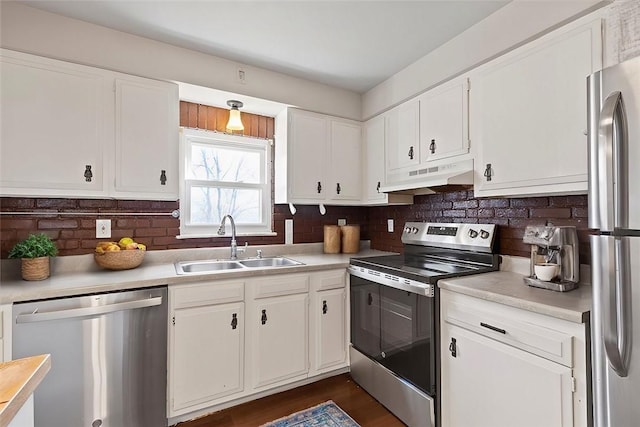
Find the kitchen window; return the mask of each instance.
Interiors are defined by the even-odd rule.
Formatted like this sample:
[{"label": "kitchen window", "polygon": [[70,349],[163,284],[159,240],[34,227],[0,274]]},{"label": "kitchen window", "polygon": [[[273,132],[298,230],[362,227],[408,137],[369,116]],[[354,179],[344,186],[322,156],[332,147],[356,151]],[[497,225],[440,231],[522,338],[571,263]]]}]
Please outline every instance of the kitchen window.
[{"label": "kitchen window", "polygon": [[225,214],[230,214],[235,219],[237,235],[258,235],[273,234],[271,227],[272,202],[271,197],[271,148],[269,140],[220,133],[209,131],[183,128],[181,141],[180,238],[199,237],[217,237],[217,228]]}]

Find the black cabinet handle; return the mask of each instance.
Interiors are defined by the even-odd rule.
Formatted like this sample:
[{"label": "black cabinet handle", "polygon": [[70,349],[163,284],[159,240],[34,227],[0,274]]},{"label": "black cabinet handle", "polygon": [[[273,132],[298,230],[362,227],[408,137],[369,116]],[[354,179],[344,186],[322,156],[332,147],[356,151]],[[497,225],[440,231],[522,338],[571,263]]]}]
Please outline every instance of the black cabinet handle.
[{"label": "black cabinet handle", "polygon": [[452,357],[457,357],[457,347],[456,340],[455,338],[451,338],[451,342],[449,346],[449,350],[451,354]]},{"label": "black cabinet handle", "polygon": [[381,182],[379,180],[377,183],[376,189],[377,193],[380,193]]},{"label": "black cabinet handle", "polygon": [[327,313],[328,309],[327,301],[325,300],[323,300],[322,305],[322,313],[325,314]]},{"label": "black cabinet handle", "polygon": [[322,190],[322,186],[320,181],[318,181],[317,184],[317,193],[320,194]]},{"label": "black cabinet handle", "polygon": [[490,163],[486,165],[486,168],[484,172],[484,177],[486,177],[486,181],[491,181],[491,178],[493,174],[491,165]]},{"label": "black cabinet handle", "polygon": [[367,303],[368,305],[372,305],[372,301],[373,299],[371,293],[368,294]]},{"label": "black cabinet handle", "polygon": [[262,312],[261,321],[262,325],[265,325],[268,319],[267,318],[266,309],[263,309]]},{"label": "black cabinet handle", "polygon": [[237,313],[233,313],[232,316],[231,325],[232,329],[236,329],[237,327],[238,320],[237,319]]},{"label": "black cabinet handle", "polygon": [[84,177],[86,182],[91,182],[92,180],[93,174],[91,168],[92,170],[92,166],[91,165],[87,165],[85,166]]},{"label": "black cabinet handle", "polygon": [[160,180],[161,185],[166,185],[167,179],[166,175],[166,171],[161,169]]},{"label": "black cabinet handle", "polygon": [[483,322],[480,323],[481,326],[489,329],[502,334],[506,334],[506,330],[499,328]]},{"label": "black cabinet handle", "polygon": [[413,159],[414,157],[414,147],[412,146],[411,145],[408,153],[409,159]]},{"label": "black cabinet handle", "polygon": [[436,146],[435,139],[432,139],[430,144],[429,147],[431,154],[435,154]]},{"label": "black cabinet handle", "polygon": [[337,195],[338,194],[340,194],[341,190],[341,188],[340,183],[337,183],[336,188]]}]

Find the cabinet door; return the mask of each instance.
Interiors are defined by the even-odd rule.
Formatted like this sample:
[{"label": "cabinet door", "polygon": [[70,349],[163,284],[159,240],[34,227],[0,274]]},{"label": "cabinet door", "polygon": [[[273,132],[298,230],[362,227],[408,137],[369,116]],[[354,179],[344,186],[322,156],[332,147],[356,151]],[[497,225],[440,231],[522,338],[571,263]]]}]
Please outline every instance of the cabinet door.
[{"label": "cabinet door", "polygon": [[296,110],[291,110],[289,120],[289,128],[287,146],[290,151],[290,159],[287,164],[290,169],[288,182],[289,188],[290,201],[311,200],[324,200],[332,189],[330,183],[325,180],[327,167],[326,160],[328,133],[328,120],[322,116]]},{"label": "cabinet door", "polygon": [[443,427],[511,427],[516,425],[520,427],[573,427],[572,372],[569,368],[444,322],[442,326],[441,401]]},{"label": "cabinet door", "polygon": [[419,97],[420,107],[420,139],[421,143],[420,152],[422,156],[421,163],[468,153],[469,149],[468,132],[468,81],[466,77],[443,85],[424,94]]},{"label": "cabinet door", "polygon": [[387,120],[386,126],[385,145],[385,150],[387,162],[387,170],[390,172],[404,168],[418,165],[420,161],[419,130],[419,104],[418,100],[411,100],[400,105],[389,111],[386,116]]},{"label": "cabinet door", "polygon": [[175,411],[194,406],[205,407],[214,401],[220,402],[220,398],[233,395],[244,390],[244,302],[180,309],[174,311],[175,324],[169,328],[172,335],[170,382],[170,410]]},{"label": "cabinet door", "polygon": [[254,300],[250,317],[252,336],[251,358],[252,362],[252,381],[254,389],[274,384],[297,377],[305,378],[308,371],[308,293]]},{"label": "cabinet door", "polygon": [[177,84],[127,76],[121,76],[116,79],[115,110],[116,129],[115,140],[115,195],[127,198],[145,198],[178,200],[178,138],[179,120],[178,107],[179,103]]},{"label": "cabinet door", "polygon": [[344,288],[340,288],[316,292],[313,297],[312,315],[314,327],[312,332],[314,341],[312,358],[314,371],[318,373],[346,365],[346,350],[347,346],[346,329],[346,292]]},{"label": "cabinet door", "polygon": [[330,120],[331,129],[330,142],[331,158],[330,165],[332,181],[328,182],[330,198],[333,199],[351,200],[358,201],[361,199],[361,168],[362,146],[361,127],[359,124]]},{"label": "cabinet door", "polygon": [[364,130],[365,157],[366,161],[365,167],[366,171],[364,186],[364,195],[368,202],[375,202],[380,201],[384,202],[386,198],[386,194],[380,191],[380,189],[384,183],[384,177],[385,155],[384,151],[385,135],[385,116],[379,116],[366,122]]},{"label": "cabinet door", "polygon": [[475,187],[476,196],[490,196],[576,192],[587,192],[587,106],[586,77],[601,66],[601,33],[599,20],[592,24],[547,35],[542,39],[504,56],[482,67],[471,80],[471,141],[479,148],[476,164]]},{"label": "cabinet door", "polygon": [[2,195],[48,196],[106,196],[104,163],[105,145],[112,137],[107,122],[113,104],[111,100],[112,80],[101,70],[24,54],[2,50],[0,54],[0,174],[0,186]]}]

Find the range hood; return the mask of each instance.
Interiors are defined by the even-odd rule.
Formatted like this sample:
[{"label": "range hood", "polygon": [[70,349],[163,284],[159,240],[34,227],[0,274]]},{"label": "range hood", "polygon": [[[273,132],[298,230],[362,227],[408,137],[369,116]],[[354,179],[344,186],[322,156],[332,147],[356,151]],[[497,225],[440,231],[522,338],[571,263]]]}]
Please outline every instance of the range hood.
[{"label": "range hood", "polygon": [[473,186],[473,159],[469,159],[461,161],[441,164],[436,166],[429,166],[421,165],[414,169],[403,169],[394,173],[388,174],[388,178],[393,184],[382,186],[379,191],[387,193],[429,194],[446,191],[458,186]]}]

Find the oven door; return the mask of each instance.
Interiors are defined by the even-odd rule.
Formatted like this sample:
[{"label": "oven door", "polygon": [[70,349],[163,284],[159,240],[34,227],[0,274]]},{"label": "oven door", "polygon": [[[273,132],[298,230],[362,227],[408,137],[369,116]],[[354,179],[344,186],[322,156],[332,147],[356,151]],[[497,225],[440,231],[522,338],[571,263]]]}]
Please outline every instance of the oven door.
[{"label": "oven door", "polygon": [[350,279],[351,322],[351,342],[353,347],[426,393],[434,397],[436,390],[436,372],[435,365],[436,345],[435,298],[422,295],[380,284],[351,274]]}]

